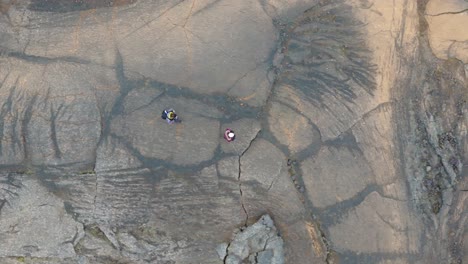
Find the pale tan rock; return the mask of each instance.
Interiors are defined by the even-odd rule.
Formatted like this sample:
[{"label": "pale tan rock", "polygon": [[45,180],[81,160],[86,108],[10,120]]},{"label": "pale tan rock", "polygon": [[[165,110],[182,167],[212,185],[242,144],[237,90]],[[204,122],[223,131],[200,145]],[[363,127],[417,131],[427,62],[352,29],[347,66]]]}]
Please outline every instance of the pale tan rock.
[{"label": "pale tan rock", "polygon": [[316,4],[317,1],[311,0],[267,0],[262,2],[262,6],[266,13],[273,18],[277,18],[281,19],[285,21],[289,21],[301,14],[305,10],[306,10]]},{"label": "pale tan rock", "polygon": [[316,144],[320,142],[320,133],[312,124],[308,119],[287,106],[274,102],[271,105],[268,111],[268,119],[269,129],[280,143],[286,145],[290,150],[293,155],[307,148],[312,144]]},{"label": "pale tan rock", "polygon": [[467,2],[463,0],[429,0],[426,6],[425,14],[431,16],[439,15],[440,14],[445,13],[449,13],[462,12],[463,10],[468,8],[468,2]]},{"label": "pale tan rock", "polygon": [[268,61],[276,46],[277,34],[270,17],[265,12],[260,2],[243,0],[234,2],[222,1],[172,1],[159,2],[140,0],[129,6],[119,6],[67,13],[35,12],[28,10],[17,12],[12,7],[10,21],[18,21],[14,25],[19,30],[15,30],[5,21],[1,21],[7,30],[1,32],[1,43],[6,49],[31,55],[49,58],[61,58],[86,63],[93,63],[110,67],[114,67],[118,60],[117,54],[122,55],[123,67],[127,75],[134,74],[147,77],[161,82],[190,88],[194,91],[204,93],[227,93],[257,107],[264,104],[271,88],[271,84],[267,77],[269,65]]},{"label": "pale tan rock", "polygon": [[[220,134],[220,125],[219,121],[213,118],[219,117],[220,113],[217,109],[207,106],[193,99],[179,99],[167,97],[156,98],[156,103],[148,105],[127,115],[117,116],[112,121],[111,126],[117,136],[127,144],[131,144],[144,156],[162,159],[176,164],[183,165],[195,164],[199,162],[208,160],[213,157],[215,150],[219,143]],[[182,120],[182,123],[172,124],[167,124],[165,120],[161,119],[161,113],[165,108],[173,107]]]},{"label": "pale tan rock", "polygon": [[17,256],[50,257],[68,258],[76,256],[74,246],[83,236],[83,225],[77,222],[66,212],[62,201],[49,192],[34,179],[29,179],[28,176],[20,178],[22,188],[18,189],[17,196],[9,200],[9,205],[2,208],[2,216],[0,220],[0,241],[2,245],[0,252],[0,257]]},{"label": "pale tan rock", "polygon": [[321,135],[323,141],[334,139],[350,128],[353,124],[359,120],[360,116],[366,112],[366,108],[373,109],[375,101],[371,100],[367,93],[358,91],[357,99],[355,103],[351,103],[338,100],[332,96],[327,95],[323,96],[324,105],[319,106],[311,103],[301,91],[297,90],[290,86],[286,85],[279,85],[275,99],[298,111],[316,125],[320,131]]},{"label": "pale tan rock", "polygon": [[411,213],[406,202],[381,197],[377,192],[371,192],[362,203],[352,210],[337,224],[329,228],[330,238],[334,243],[337,250],[348,250],[365,253],[417,253],[420,245],[419,237],[421,232],[421,228],[415,215]]},{"label": "pale tan rock", "polygon": [[404,180],[405,179],[397,179],[395,182],[385,185],[382,186],[382,195],[385,197],[391,198],[397,200],[403,201],[407,201],[408,200],[408,196],[406,184]]},{"label": "pale tan rock", "polygon": [[426,15],[425,17],[429,25],[428,32],[429,39],[432,50],[437,57],[442,59],[457,58],[461,60],[465,63],[468,63],[468,33],[464,30],[460,28],[460,25],[464,25],[468,23],[468,4],[466,1],[458,0],[450,0],[446,1],[436,0],[430,0],[426,7]]},{"label": "pale tan rock", "polygon": [[[244,1],[231,2],[227,5],[222,1],[211,3],[207,2],[185,1],[161,14],[157,12],[139,23],[141,25],[130,37],[126,37],[119,41],[119,46],[126,63],[126,70],[139,72],[144,75],[162,82],[188,87],[195,91],[204,93],[227,92],[232,86],[238,85],[232,89],[249,90],[252,92],[242,92],[242,98],[254,92],[266,79],[266,67],[262,67],[263,78],[250,78],[248,82],[239,82],[259,65],[267,60],[270,54],[275,47],[276,35],[271,19],[267,16],[258,2]],[[255,16],[255,20],[248,19]]]},{"label": "pale tan rock", "polygon": [[286,173],[287,174],[286,159],[283,153],[271,143],[263,139],[255,140],[250,147],[240,159],[241,167],[241,178],[243,182],[251,182],[263,189],[267,189],[272,187],[274,183]]},{"label": "pale tan rock", "polygon": [[255,219],[261,216],[266,210],[274,216],[274,221],[281,233],[283,232],[287,233],[284,240],[285,246],[285,252],[286,263],[305,263],[310,260],[319,261],[323,257],[323,253],[319,248],[315,250],[312,243],[319,243],[319,239],[314,236],[314,242],[311,242],[310,223],[303,221],[304,217],[307,218],[305,209],[301,201],[299,194],[296,190],[288,174],[286,163],[286,159],[283,153],[272,144],[262,139],[258,139],[253,142],[251,146],[241,158],[241,172],[240,179],[242,194],[241,199],[247,212],[249,219]]},{"label": "pale tan rock", "polygon": [[394,182],[398,175],[396,171],[398,164],[394,157],[398,154],[394,144],[394,128],[392,125],[392,103],[390,102],[380,105],[368,113],[352,128],[353,134],[355,136],[357,144],[362,151],[372,170],[375,176],[375,182],[380,185],[384,185]]},{"label": "pale tan rock", "polygon": [[340,202],[347,200],[355,196],[369,184],[374,182],[374,176],[367,162],[358,149],[353,150],[347,148],[324,147],[314,156],[304,161],[301,165],[302,175],[309,198],[315,207],[321,208],[333,205]]},{"label": "pale tan rock", "polygon": [[[24,158],[33,164],[54,164],[79,163],[88,164],[94,162],[94,154],[101,130],[101,121],[100,110],[97,103],[98,89],[105,85],[116,84],[115,76],[109,76],[109,70],[99,66],[85,66],[78,64],[64,62],[36,63],[13,58],[1,61],[7,67],[0,67],[3,76],[1,103],[4,107],[1,115],[6,120],[1,140],[3,145],[2,152],[9,155],[2,155],[2,159],[7,158],[1,163],[21,162]],[[28,146],[23,146],[26,141]]]},{"label": "pale tan rock", "polygon": [[252,106],[257,107],[261,106],[265,104],[268,97],[272,88],[272,81],[266,76],[269,74],[269,70],[270,66],[269,63],[262,63],[255,66],[250,70],[252,71],[247,72],[237,80],[229,90],[226,94],[233,97]]}]

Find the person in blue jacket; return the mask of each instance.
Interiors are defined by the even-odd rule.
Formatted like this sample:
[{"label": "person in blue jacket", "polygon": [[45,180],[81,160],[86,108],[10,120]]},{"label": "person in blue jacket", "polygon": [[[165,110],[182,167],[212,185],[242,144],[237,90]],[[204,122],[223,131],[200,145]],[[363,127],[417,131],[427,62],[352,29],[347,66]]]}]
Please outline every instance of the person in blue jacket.
[{"label": "person in blue jacket", "polygon": [[178,121],[178,117],[174,110],[172,109],[167,109],[162,112],[161,118],[167,121],[168,124],[172,124]]}]

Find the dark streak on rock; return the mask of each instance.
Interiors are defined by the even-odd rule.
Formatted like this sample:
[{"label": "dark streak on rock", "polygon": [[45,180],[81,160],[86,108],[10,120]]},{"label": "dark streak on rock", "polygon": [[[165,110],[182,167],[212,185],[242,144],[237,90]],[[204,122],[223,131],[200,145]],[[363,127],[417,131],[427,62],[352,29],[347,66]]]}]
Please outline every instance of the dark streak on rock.
[{"label": "dark streak on rock", "polygon": [[444,12],[436,14],[425,14],[428,16],[434,16],[449,15],[463,14],[462,13],[468,12],[468,8],[466,9],[465,9],[458,11],[448,12]]},{"label": "dark streak on rock", "polygon": [[121,6],[125,5],[129,5],[134,3],[138,0],[50,0],[46,1],[42,0],[31,0],[28,9],[33,11],[46,12],[52,12],[63,13],[81,11],[99,8],[105,8]]},{"label": "dark streak on rock", "polygon": [[372,185],[367,185],[364,189],[351,198],[337,203],[333,205],[327,207],[323,209],[315,208],[314,210],[320,217],[320,221],[323,225],[327,227],[335,225],[340,222],[343,217],[345,216],[353,209],[358,205],[362,203],[369,194],[375,191],[379,191],[379,187],[376,185],[370,184]]},{"label": "dark streak on rock", "polygon": [[21,138],[23,146],[24,156],[24,160],[27,164],[29,161],[30,155],[29,153],[27,141],[28,141],[28,126],[31,120],[33,112],[33,107],[34,107],[38,97],[38,94],[35,94],[28,103],[26,108],[23,114],[23,118],[21,124]]},{"label": "dark streak on rock", "polygon": [[321,102],[325,95],[331,96],[340,101],[351,102],[357,97],[356,90],[360,88],[372,96],[376,84],[374,78],[376,67],[370,62],[371,52],[365,45],[364,34],[361,29],[364,25],[353,17],[352,8],[340,0],[324,1],[308,10],[303,15],[288,32],[289,38],[285,45],[285,57],[282,63],[280,79],[284,82],[302,90],[309,100],[318,106],[325,107]]},{"label": "dark streak on rock", "polygon": [[248,211],[247,211],[244,203],[242,187],[241,174],[242,176],[241,163],[241,159],[245,153],[249,150],[254,141],[258,138],[259,135],[261,130],[259,130],[255,136],[250,142],[248,146],[238,157],[238,181],[240,197],[241,205],[246,217],[244,225],[246,227],[248,223],[249,217]]},{"label": "dark streak on rock", "polygon": [[63,57],[52,58],[40,56],[33,55],[29,55],[22,52],[12,51],[7,51],[0,47],[0,52],[4,53],[4,56],[9,57],[15,58],[21,60],[32,63],[44,65],[57,62],[62,62],[80,64],[91,64],[91,62],[80,58],[67,56]]},{"label": "dark streak on rock", "polygon": [[51,133],[50,137],[53,144],[54,154],[57,159],[61,158],[61,153],[57,138],[56,128],[56,124],[57,118],[64,106],[63,104],[58,107],[58,108],[54,113],[53,105],[50,106],[50,125]]},{"label": "dark streak on rock", "polygon": [[15,85],[10,90],[7,100],[3,104],[0,111],[0,156],[4,155],[3,154],[3,146],[2,141],[4,136],[5,130],[4,132],[5,119],[7,115],[11,113],[13,101],[13,96],[15,92],[17,80],[16,79]]}]

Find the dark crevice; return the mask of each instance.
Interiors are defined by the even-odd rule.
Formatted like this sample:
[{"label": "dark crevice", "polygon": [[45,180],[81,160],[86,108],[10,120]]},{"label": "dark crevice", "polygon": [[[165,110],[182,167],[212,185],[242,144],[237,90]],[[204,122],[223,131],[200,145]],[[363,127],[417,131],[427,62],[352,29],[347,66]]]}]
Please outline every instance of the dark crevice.
[{"label": "dark crevice", "polygon": [[86,60],[76,57],[72,57],[68,56],[53,58],[39,56],[33,55],[29,55],[22,52],[12,51],[8,51],[0,47],[0,52],[4,53],[5,56],[14,58],[28,62],[32,63],[37,64],[45,65],[53,63],[62,62],[80,64],[92,64],[91,61]]},{"label": "dark crevice", "polygon": [[30,155],[27,142],[28,142],[28,138],[29,134],[28,127],[33,115],[33,107],[34,107],[38,97],[38,94],[35,94],[32,98],[28,103],[23,115],[23,118],[21,124],[21,138],[23,146],[24,156],[24,160],[27,164],[28,163],[30,158]]},{"label": "dark crevice", "polygon": [[426,14],[426,16],[432,16],[432,17],[444,15],[452,15],[461,14],[467,12],[468,12],[468,8],[466,9],[464,9],[460,11],[446,12],[435,14]]},{"label": "dark crevice", "polygon": [[126,78],[124,70],[123,59],[118,49],[116,49],[115,73],[117,79],[119,84],[120,94],[117,99],[114,103],[110,112],[103,114],[102,112],[100,116],[104,115],[104,118],[101,117],[101,131],[99,140],[97,146],[99,147],[103,142],[110,132],[110,125],[114,115],[119,115],[123,114],[123,105],[125,98],[134,86],[131,86],[129,80]]},{"label": "dark crevice", "polygon": [[57,124],[56,124],[58,116],[60,115],[62,110],[64,106],[65,105],[61,104],[54,113],[53,105],[50,106],[50,123],[51,135],[50,135],[53,146],[55,159],[56,158],[58,159],[62,157],[62,153],[60,149],[57,137],[57,131],[56,133]]},{"label": "dark crevice", "polygon": [[[5,120],[8,114],[10,114],[12,109],[13,101],[13,97],[15,93],[16,85],[16,83],[10,90],[7,100],[3,104],[0,111],[0,156],[4,155],[3,154],[3,139],[5,131],[4,132],[5,126]],[[17,83],[18,79],[16,82]]]},{"label": "dark crevice", "polygon": [[246,216],[245,223],[244,221],[244,226],[247,227],[249,216],[248,212],[245,206],[242,188],[242,183],[241,176],[242,172],[241,167],[241,159],[245,153],[249,150],[254,141],[258,138],[259,135],[261,130],[259,130],[255,136],[250,142],[248,146],[238,157],[238,179],[239,190],[240,196],[241,206]]}]

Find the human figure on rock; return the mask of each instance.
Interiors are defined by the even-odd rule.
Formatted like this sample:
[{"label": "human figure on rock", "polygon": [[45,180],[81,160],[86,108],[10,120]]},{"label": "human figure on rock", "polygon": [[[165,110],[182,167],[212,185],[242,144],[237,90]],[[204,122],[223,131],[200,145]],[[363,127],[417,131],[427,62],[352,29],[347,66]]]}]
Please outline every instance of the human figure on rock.
[{"label": "human figure on rock", "polygon": [[162,112],[161,118],[167,121],[168,124],[172,124],[179,121],[178,117],[174,110],[171,108],[169,109],[167,109]]},{"label": "human figure on rock", "polygon": [[235,134],[233,130],[229,128],[228,128],[225,130],[224,137],[226,140],[226,141],[230,142],[234,140],[235,138]]}]

